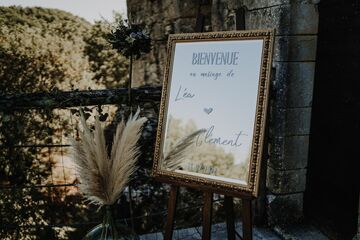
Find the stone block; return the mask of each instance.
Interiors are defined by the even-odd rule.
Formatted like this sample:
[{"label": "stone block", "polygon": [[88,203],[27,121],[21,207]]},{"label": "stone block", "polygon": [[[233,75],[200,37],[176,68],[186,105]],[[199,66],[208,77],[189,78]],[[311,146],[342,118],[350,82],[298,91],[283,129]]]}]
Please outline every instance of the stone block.
[{"label": "stone block", "polygon": [[167,41],[163,40],[165,41],[153,41],[152,44],[150,53],[143,55],[147,58],[144,58],[145,61],[147,61],[147,63],[152,63],[157,62],[159,61],[158,56],[159,49],[162,49],[160,48],[165,47],[165,42]]},{"label": "stone block", "polygon": [[152,27],[150,32],[152,40],[156,40],[154,41],[160,40],[164,40],[165,36],[165,26],[163,24],[159,23],[155,23]]},{"label": "stone block", "polygon": [[306,178],[306,169],[290,170],[276,170],[271,167],[268,167],[267,172],[267,179],[266,184],[269,191],[274,194],[287,194],[301,192],[305,192]]},{"label": "stone block", "polygon": [[133,65],[132,80],[132,86],[134,87],[138,87],[145,84],[145,62],[143,61],[134,61]]},{"label": "stone block", "polygon": [[291,20],[292,24],[290,31],[291,34],[317,34],[318,32],[318,22],[319,24],[318,15],[319,15],[317,5],[313,4],[293,4],[292,3],[290,12],[292,21]]},{"label": "stone block", "polygon": [[161,74],[161,83],[163,80],[163,76],[165,68],[165,66],[167,58],[166,46],[167,45],[163,44],[159,46],[158,53],[158,60],[159,58],[158,64],[159,70]]},{"label": "stone block", "polygon": [[[243,0],[243,5],[246,6],[247,9],[251,10],[263,8],[268,8],[281,5],[288,4],[292,1],[290,0],[261,0],[263,1],[255,0]],[[240,4],[233,3],[232,5],[234,6],[238,6]],[[236,2],[241,2],[239,1],[235,1]],[[234,2],[234,1],[230,1],[230,2]]]},{"label": "stone block", "polygon": [[214,1],[213,0],[213,4],[215,2],[218,2],[226,4],[227,9],[232,10],[234,10],[244,6],[246,6],[246,1],[230,0],[216,0]]},{"label": "stone block", "polygon": [[[285,89],[284,94],[280,96],[284,99],[281,100],[287,108],[306,107],[312,107],[313,91],[315,68],[315,62],[275,62],[273,66],[276,66],[276,81],[283,85],[277,85],[275,89],[279,92],[279,89]],[[283,98],[286,97],[286,100]]]},{"label": "stone block", "polygon": [[289,66],[287,63],[277,62],[273,62],[273,67],[272,71],[273,79],[271,82],[270,87],[270,91],[271,99],[277,103],[277,108],[286,108],[286,101],[287,83],[289,76]]},{"label": "stone block", "polygon": [[272,146],[270,154],[270,157],[268,165],[274,169],[281,170],[289,170],[302,169],[307,167],[308,158],[309,142],[309,136],[297,136],[283,137],[275,138],[272,142]]},{"label": "stone block", "polygon": [[230,2],[234,2],[234,1],[214,0],[212,1],[211,18],[211,22],[212,30],[215,31],[233,30],[234,28],[234,23],[233,16],[229,16],[229,9],[228,5]]},{"label": "stone block", "polygon": [[313,4],[287,4],[266,8],[262,8],[249,11],[246,12],[246,29],[259,29],[276,28],[276,35],[290,35],[317,34],[318,30],[318,17],[317,6]]},{"label": "stone block", "polygon": [[285,136],[302,135],[309,135],[310,133],[311,117],[311,109],[312,108],[309,107],[305,108],[293,108],[287,109],[286,115]]},{"label": "stone block", "polygon": [[290,25],[290,19],[289,8],[286,6],[282,5],[277,7],[269,8],[263,8],[250,11],[247,11],[245,15],[245,21],[246,29],[276,29],[276,34],[284,35],[289,33]]},{"label": "stone block", "polygon": [[271,194],[267,195],[268,207],[268,221],[270,226],[284,226],[289,225],[300,222],[303,218],[303,193],[295,193],[297,194],[281,195],[275,195]]},{"label": "stone block", "polygon": [[169,1],[159,1],[157,2],[161,3],[161,8],[155,9],[155,11],[157,11],[161,13],[163,15],[164,19],[171,20],[177,19],[177,18],[181,17],[179,9],[177,2],[179,1],[175,0],[171,0]]},{"label": "stone block", "polygon": [[166,41],[154,41],[153,43],[151,52],[142,56],[139,60],[134,61],[133,70],[133,86],[138,87],[146,84],[153,85],[161,85],[163,81],[163,77],[164,69],[166,58]]},{"label": "stone block", "polygon": [[197,13],[197,1],[189,0],[176,0],[179,11],[180,16],[183,18],[196,17]]},{"label": "stone block", "polygon": [[289,74],[287,90],[287,107],[311,107],[313,98],[314,77],[315,73],[315,62],[303,62],[299,63],[289,63]]},{"label": "stone block", "polygon": [[269,130],[269,137],[273,139],[277,137],[282,137],[285,135],[286,119],[286,112],[284,108],[281,108],[277,106],[280,105],[275,102],[276,101],[271,101],[270,113]]},{"label": "stone block", "polygon": [[157,63],[146,63],[145,66],[146,69],[145,84],[157,85],[161,85],[162,81],[162,77],[161,79],[162,74],[159,70],[158,65]]},{"label": "stone block", "polygon": [[[162,21],[163,19],[162,6],[160,1],[156,1],[152,2],[150,1],[128,0],[127,7],[128,16],[131,22],[142,23],[148,25],[150,25],[157,21]],[[146,16],[148,17],[143,17]]]},{"label": "stone block", "polygon": [[329,240],[329,238],[323,234],[320,230],[315,227],[311,225],[301,223],[299,224],[289,225],[284,227],[276,226],[274,227],[274,231],[284,240],[292,240],[296,239],[303,240]]},{"label": "stone block", "polygon": [[287,71],[278,71],[279,63],[275,63],[274,66],[275,66],[272,70],[272,75],[270,84],[269,107],[269,124],[270,130],[269,134],[271,138],[275,137],[284,136],[285,131],[286,109],[286,77],[283,76],[283,72]]},{"label": "stone block", "polygon": [[276,61],[315,61],[316,59],[317,36],[277,36],[275,38],[274,51],[273,60]]},{"label": "stone block", "polygon": [[195,26],[196,20],[193,18],[180,18],[182,19],[177,19],[174,23],[174,27],[175,33],[189,33],[194,32],[195,28]]}]

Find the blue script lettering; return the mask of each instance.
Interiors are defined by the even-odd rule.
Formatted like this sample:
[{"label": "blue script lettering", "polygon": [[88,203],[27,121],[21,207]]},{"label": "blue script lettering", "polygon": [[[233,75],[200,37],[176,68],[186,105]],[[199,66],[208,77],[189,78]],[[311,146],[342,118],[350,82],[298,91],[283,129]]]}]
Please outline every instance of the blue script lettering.
[{"label": "blue script lettering", "polygon": [[219,137],[213,137],[213,132],[215,127],[213,124],[206,132],[204,135],[199,135],[197,138],[196,142],[196,146],[200,146],[205,143],[209,144],[213,144],[226,146],[239,147],[243,144],[241,143],[239,143],[239,138],[242,136],[248,136],[241,131],[240,132],[235,134],[235,138],[233,139],[227,139]]},{"label": "blue script lettering", "polygon": [[238,65],[239,56],[240,52],[194,52],[192,58],[192,65]]},{"label": "blue script lettering", "polygon": [[186,88],[183,89],[181,85],[180,86],[177,93],[176,98],[175,96],[175,101],[185,100],[187,98],[192,98],[196,95],[192,93]]}]

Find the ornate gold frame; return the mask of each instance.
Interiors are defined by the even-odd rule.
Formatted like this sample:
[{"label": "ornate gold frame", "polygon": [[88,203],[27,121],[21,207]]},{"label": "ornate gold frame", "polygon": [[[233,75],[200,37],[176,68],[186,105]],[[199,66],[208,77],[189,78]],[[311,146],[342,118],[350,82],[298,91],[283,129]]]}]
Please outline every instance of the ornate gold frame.
[{"label": "ornate gold frame", "polygon": [[[259,179],[264,137],[269,90],[269,82],[271,66],[274,37],[274,30],[253,30],[249,31],[241,31],[219,32],[199,33],[173,34],[169,36],[167,47],[167,60],[165,68],[164,78],[160,108],[159,116],[159,120],[157,132],[152,175],[158,180],[164,182],[177,185],[191,187],[223,194],[241,197],[248,197],[250,198],[257,197],[258,193]],[[168,98],[170,87],[169,77],[172,70],[172,66],[175,44],[178,42],[219,41],[234,40],[249,40],[251,39],[260,39],[264,40],[261,64],[259,84],[257,100],[256,115],[254,126],[252,149],[249,172],[248,185],[244,185],[209,179],[175,172],[162,169],[160,169],[160,159],[166,119],[165,113],[167,112]]]}]

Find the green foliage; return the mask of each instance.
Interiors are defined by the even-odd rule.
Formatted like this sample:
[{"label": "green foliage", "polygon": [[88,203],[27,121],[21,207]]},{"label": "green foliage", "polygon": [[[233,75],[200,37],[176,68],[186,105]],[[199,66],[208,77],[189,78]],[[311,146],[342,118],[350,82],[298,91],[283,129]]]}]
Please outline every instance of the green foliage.
[{"label": "green foliage", "polygon": [[26,92],[49,91],[53,89],[68,90],[74,87],[81,89],[111,87],[118,87],[123,85],[127,76],[127,60],[115,51],[105,39],[105,35],[110,31],[107,23],[102,21],[92,25],[84,20],[61,10],[37,8],[5,7],[0,7],[0,94],[6,94]]},{"label": "green foliage", "polygon": [[[118,87],[124,84],[127,74],[127,60],[110,47],[104,38],[107,28],[106,22],[98,22],[93,25],[78,17],[64,11],[53,9],[10,7],[0,7],[0,96],[14,94],[47,91],[112,87]],[[51,172],[55,163],[50,157],[53,148],[33,147],[18,147],[18,145],[35,145],[59,143],[61,135],[69,131],[67,117],[55,115],[53,110],[44,109],[40,110],[26,110],[19,112],[0,112],[0,187],[0,239],[80,239],[86,229],[75,229],[53,228],[39,228],[34,226],[53,224],[70,224],[97,221],[94,209],[89,210],[77,195],[66,195],[70,188],[38,188],[33,186],[51,183]],[[106,120],[107,116],[105,112],[102,117]]]},{"label": "green foliage", "polygon": [[[91,25],[85,21],[63,11],[38,8],[2,7],[0,11],[0,86],[2,94],[42,91],[48,91],[55,87],[62,89],[68,89],[71,84],[83,81],[90,80],[90,75],[87,71],[88,65],[87,60],[83,55],[84,44],[82,35],[89,31]],[[87,79],[83,79],[85,75]]]},{"label": "green foliage", "polygon": [[84,53],[88,56],[88,59],[90,64],[90,68],[93,73],[93,80],[98,84],[102,84],[108,87],[114,87],[119,86],[119,82],[122,86],[127,80],[128,63],[127,59],[119,54],[115,49],[111,49],[111,47],[107,41],[106,38],[107,33],[110,32],[111,26],[103,21],[97,21],[92,27],[90,31],[84,38],[86,45],[84,49]]},{"label": "green foliage", "polygon": [[[49,9],[37,7],[31,8],[26,8],[11,6],[13,7],[0,7],[0,25],[13,26],[24,26],[30,28],[36,28],[43,29],[44,33],[49,32],[57,33],[60,37],[65,37],[69,39],[77,38],[75,36],[81,35],[88,30],[91,26],[89,23],[82,19],[64,11],[55,9]],[[73,34],[77,32],[79,34]],[[50,29],[46,28],[50,27]]]},{"label": "green foliage", "polygon": [[[68,121],[53,111],[43,110],[26,110],[18,112],[1,112],[0,117],[0,210],[1,215],[0,222],[0,239],[70,239],[66,236],[74,235],[79,233],[71,229],[65,230],[61,228],[47,227],[40,228],[37,226],[52,224],[71,224],[90,221],[87,217],[93,215],[88,213],[95,210],[87,209],[79,195],[68,193],[74,191],[74,187],[43,188],[35,186],[51,184],[55,173],[53,168],[56,161],[54,157],[58,148],[40,146],[56,144],[61,138],[70,131]],[[80,239],[76,237],[72,239]]]},{"label": "green foliage", "polygon": [[[29,186],[43,183],[48,176],[51,170],[51,163],[47,163],[41,159],[35,159],[39,154],[38,149],[34,148],[18,148],[17,146],[23,144],[27,144],[38,136],[44,143],[48,137],[46,127],[39,124],[39,119],[34,118],[34,116],[43,116],[42,113],[36,113],[29,111],[18,113],[1,113],[0,136],[1,147],[0,152],[0,182],[1,186]],[[1,239],[34,239],[31,235],[36,235],[33,228],[25,228],[37,223],[42,223],[47,220],[44,214],[44,203],[48,197],[41,192],[39,188],[19,188],[11,187],[0,191],[0,200],[1,226],[7,226],[7,228],[0,228],[0,233]],[[8,231],[15,226],[23,226],[22,231]],[[36,126],[35,130],[32,126]]]}]

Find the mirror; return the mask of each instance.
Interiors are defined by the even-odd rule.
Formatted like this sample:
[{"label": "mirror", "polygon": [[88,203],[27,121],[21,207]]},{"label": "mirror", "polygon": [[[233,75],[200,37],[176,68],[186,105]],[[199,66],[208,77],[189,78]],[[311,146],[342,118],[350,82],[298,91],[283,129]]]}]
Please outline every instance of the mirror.
[{"label": "mirror", "polygon": [[264,126],[268,89],[270,38],[273,32],[269,31],[251,33],[243,31],[239,32],[172,35],[169,40],[169,57],[165,77],[157,145],[154,167],[155,174],[169,174],[179,180],[183,178],[197,182],[204,182],[215,187],[225,183],[243,190],[254,192],[254,177],[252,172],[257,172],[261,153],[259,146],[262,141],[261,137]]}]

